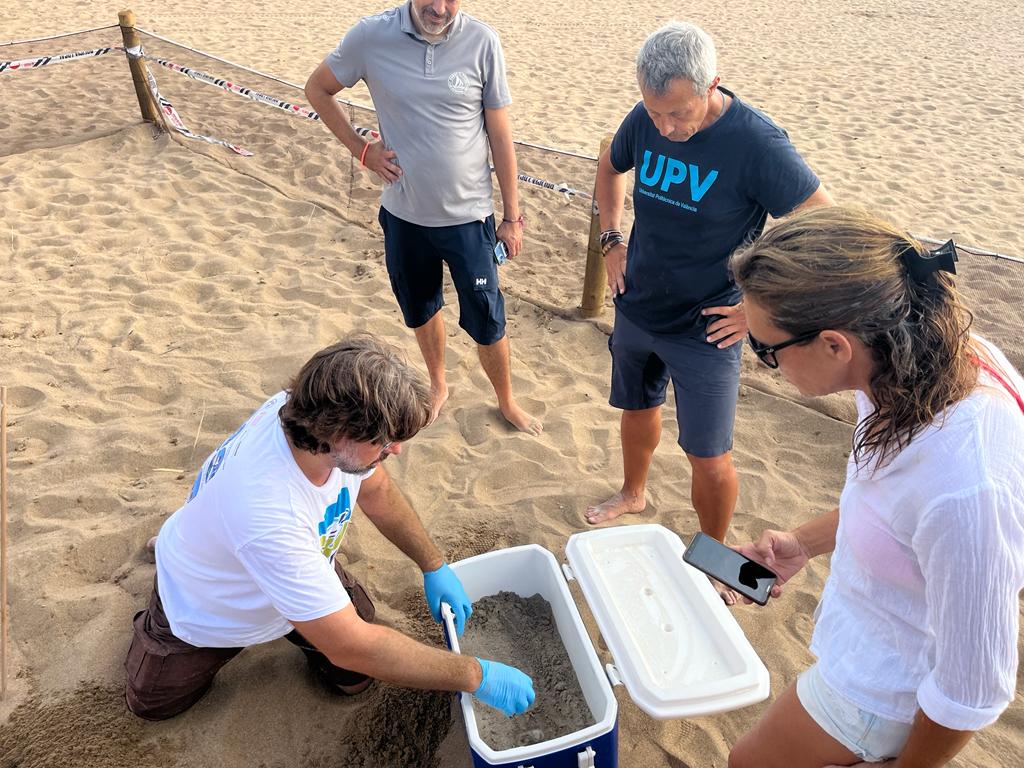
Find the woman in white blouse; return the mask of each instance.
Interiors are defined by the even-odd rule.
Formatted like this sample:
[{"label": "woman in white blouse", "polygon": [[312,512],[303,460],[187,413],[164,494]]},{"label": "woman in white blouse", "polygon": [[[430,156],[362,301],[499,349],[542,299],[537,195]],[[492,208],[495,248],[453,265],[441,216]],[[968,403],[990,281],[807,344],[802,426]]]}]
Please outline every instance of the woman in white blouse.
[{"label": "woman in white blouse", "polygon": [[1019,596],[1024,578],[1024,380],[997,348],[968,332],[971,318],[953,287],[955,252],[951,243],[931,252],[905,233],[866,214],[837,208],[819,208],[788,218],[732,258],[732,269],[743,292],[751,346],[763,362],[779,371],[806,396],[854,390],[859,416],[839,507],[788,532],[770,530],[739,550],[774,570],[784,584],[813,557],[832,551],[831,570],[818,610],[810,649],[818,661],[782,693],[730,753],[729,768],[815,768],[887,762],[892,766],[943,766],[966,745],[974,732],[994,722],[1013,699],[1016,679]]}]

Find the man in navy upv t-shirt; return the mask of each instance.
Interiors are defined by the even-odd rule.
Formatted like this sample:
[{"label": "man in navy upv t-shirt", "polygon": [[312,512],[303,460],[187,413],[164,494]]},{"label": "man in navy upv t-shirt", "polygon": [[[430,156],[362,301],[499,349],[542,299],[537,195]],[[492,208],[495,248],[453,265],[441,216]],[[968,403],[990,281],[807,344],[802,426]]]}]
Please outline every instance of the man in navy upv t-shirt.
[{"label": "man in navy upv t-shirt", "polygon": [[[832,200],[779,126],[718,83],[714,45],[707,33],[694,25],[674,22],[650,35],[637,57],[637,73],[642,99],[623,120],[609,149],[600,157],[597,178],[597,201],[602,229],[602,249],[616,308],[615,326],[609,345],[612,356],[611,406],[622,409],[621,433],[625,476],[621,490],[604,502],[587,508],[586,518],[592,524],[643,511],[648,470],[661,433],[660,409],[671,377],[676,397],[679,440],[692,468],[691,498],[703,532],[723,541],[733,512],[739,488],[731,454],[742,342],[747,330],[740,294],[728,271],[728,258],[737,247],[760,234],[769,214],[778,218],[806,206],[832,204]],[[628,171],[634,171],[634,224],[627,240],[620,230]],[[724,591],[726,603],[735,597]]]},{"label": "man in navy upv t-shirt", "polygon": [[738,303],[741,295],[728,273],[728,256],[741,244],[759,235],[769,214],[778,218],[794,210],[819,188],[819,180],[794,149],[785,132],[726,88],[718,87],[718,94],[729,101],[729,108],[713,123],[682,143],[662,136],[641,100],[626,117],[614,137],[609,157],[612,168],[621,175],[635,169],[634,203],[635,223],[629,238],[625,290],[615,298],[616,310],[651,333],[687,333],[705,328],[700,312],[705,307]]}]

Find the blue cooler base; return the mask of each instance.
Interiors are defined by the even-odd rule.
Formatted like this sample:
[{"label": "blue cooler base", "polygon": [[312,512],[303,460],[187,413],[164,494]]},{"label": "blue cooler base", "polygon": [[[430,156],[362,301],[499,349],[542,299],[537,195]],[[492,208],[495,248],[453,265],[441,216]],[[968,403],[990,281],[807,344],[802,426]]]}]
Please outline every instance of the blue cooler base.
[{"label": "blue cooler base", "polygon": [[[462,693],[459,703],[466,729],[468,744],[475,768],[617,768],[617,703],[610,685],[606,669],[602,667],[566,583],[565,575],[552,554],[539,545],[525,545],[486,553],[453,563],[452,567],[472,601],[509,590],[525,598],[539,593],[550,605],[556,628],[570,660],[592,718],[591,724],[582,729],[561,734],[533,745],[496,750],[479,737],[472,696]],[[459,649],[452,618],[450,614],[445,620],[445,638],[450,648]]]},{"label": "blue cooler base", "polygon": [[579,754],[586,751],[588,746],[594,751],[593,764],[594,768],[618,768],[618,758],[617,737],[618,725],[617,717],[612,730],[596,738],[573,747],[522,761],[494,764],[487,762],[471,749],[471,754],[474,768],[577,768],[581,765]]}]

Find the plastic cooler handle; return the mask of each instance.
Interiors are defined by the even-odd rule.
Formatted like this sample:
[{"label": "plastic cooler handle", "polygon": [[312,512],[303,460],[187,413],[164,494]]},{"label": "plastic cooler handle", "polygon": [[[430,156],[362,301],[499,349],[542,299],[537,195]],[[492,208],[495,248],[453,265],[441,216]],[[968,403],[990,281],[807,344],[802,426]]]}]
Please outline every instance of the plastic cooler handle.
[{"label": "plastic cooler handle", "polygon": [[450,649],[455,653],[461,653],[455,622],[455,615],[449,603],[442,601],[441,606],[442,626],[444,631],[446,642]]}]

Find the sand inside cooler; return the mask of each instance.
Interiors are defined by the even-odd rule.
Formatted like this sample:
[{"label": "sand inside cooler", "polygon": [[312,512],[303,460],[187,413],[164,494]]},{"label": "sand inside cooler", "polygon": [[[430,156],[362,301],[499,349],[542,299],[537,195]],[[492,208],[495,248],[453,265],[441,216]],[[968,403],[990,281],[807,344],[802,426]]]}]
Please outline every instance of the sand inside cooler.
[{"label": "sand inside cooler", "polygon": [[488,746],[497,751],[532,745],[587,728],[596,722],[585,699],[580,683],[553,617],[551,605],[539,593],[527,598],[511,592],[504,591],[475,601],[472,616],[460,641],[462,653],[499,661],[519,668],[533,679],[536,696],[535,704],[524,714],[510,718],[501,712],[474,699],[473,708],[480,737]]}]

